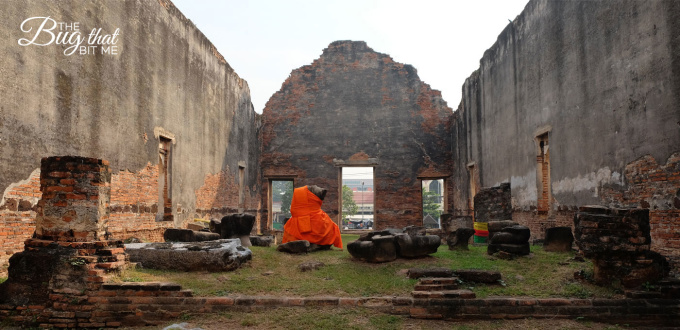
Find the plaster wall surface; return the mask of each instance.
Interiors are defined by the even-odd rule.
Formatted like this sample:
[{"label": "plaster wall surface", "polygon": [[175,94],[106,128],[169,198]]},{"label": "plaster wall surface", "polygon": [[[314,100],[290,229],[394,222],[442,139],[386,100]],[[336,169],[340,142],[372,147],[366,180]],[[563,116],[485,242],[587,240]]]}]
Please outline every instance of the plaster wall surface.
[{"label": "plaster wall surface", "polygon": [[[457,213],[467,214],[470,196],[468,164],[477,164],[480,186],[487,187],[510,181],[512,188],[512,203],[516,218],[532,221],[554,221],[582,205],[597,204],[613,207],[633,207],[650,208],[652,220],[657,212],[664,212],[663,224],[656,233],[660,245],[678,245],[678,217],[669,221],[669,211],[677,210],[676,200],[680,189],[677,164],[680,136],[680,18],[680,4],[674,1],[557,1],[531,0],[525,9],[499,36],[497,41],[480,59],[480,67],[463,84],[463,98],[453,120],[453,153],[456,188],[454,203]],[[539,135],[548,137],[550,203],[547,212],[538,212],[544,174],[539,169]],[[542,237],[543,232],[531,233]]]},{"label": "plaster wall surface", "polygon": [[[42,156],[73,155],[109,160],[112,169],[111,230],[123,234],[136,229],[152,231],[159,227],[179,226],[196,217],[209,217],[213,210],[256,210],[259,201],[258,140],[259,119],[252,106],[247,82],[239,77],[205,36],[169,1],[31,1],[14,1],[0,12],[0,35],[9,47],[0,48],[0,95],[0,191],[3,195],[0,205],[0,214],[19,211],[11,205],[29,202],[23,211],[30,211],[40,197],[27,187],[24,196],[16,196],[21,187],[37,174]],[[117,30],[117,54],[102,54],[100,48],[93,54],[63,54],[67,46],[52,44],[45,46],[19,46],[19,38],[32,38],[33,34],[20,30],[23,20],[50,16],[57,23],[78,23],[80,33],[87,38],[92,29],[102,29],[101,34],[112,34]],[[161,136],[171,140],[168,166],[172,221],[156,221],[164,206],[159,204],[159,145]],[[239,166],[243,167],[245,199],[248,205],[239,205]],[[24,26],[38,31],[40,20],[32,20]],[[236,200],[217,196],[218,189],[221,195],[237,195]],[[38,40],[46,43],[50,36],[44,32]],[[68,32],[57,25],[52,33]],[[219,175],[223,180],[206,180]]]}]

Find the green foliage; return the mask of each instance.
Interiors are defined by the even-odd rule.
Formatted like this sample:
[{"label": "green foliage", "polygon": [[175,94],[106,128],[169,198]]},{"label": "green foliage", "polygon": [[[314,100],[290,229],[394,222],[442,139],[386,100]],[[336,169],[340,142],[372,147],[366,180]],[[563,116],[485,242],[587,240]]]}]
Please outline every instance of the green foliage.
[{"label": "green foliage", "polygon": [[290,208],[292,200],[293,194],[294,189],[292,181],[272,181],[272,197],[274,201],[281,201],[281,213],[290,213]]},{"label": "green foliage", "polygon": [[343,184],[342,192],[343,220],[348,220],[348,218],[354,215],[358,212],[358,206],[353,199],[353,192],[351,188]]},{"label": "green foliage", "polygon": [[440,215],[442,214],[442,210],[439,209],[441,205],[439,200],[440,196],[436,193],[431,191],[427,191],[423,190],[422,194],[423,202],[423,216],[426,216],[428,214],[435,219],[439,219]]},{"label": "green foliage", "polygon": [[0,284],[1,284],[7,280],[7,278],[5,277],[0,277]]},{"label": "green foliage", "polygon": [[72,265],[75,266],[82,266],[86,264],[86,260],[84,258],[80,258],[74,257],[76,258],[70,258],[68,262]]}]

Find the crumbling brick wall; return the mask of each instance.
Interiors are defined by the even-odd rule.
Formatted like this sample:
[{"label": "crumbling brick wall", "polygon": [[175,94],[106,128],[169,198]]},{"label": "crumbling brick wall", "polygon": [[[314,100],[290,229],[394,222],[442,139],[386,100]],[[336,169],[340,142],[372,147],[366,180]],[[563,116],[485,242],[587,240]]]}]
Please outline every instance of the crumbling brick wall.
[{"label": "crumbling brick wall", "polygon": [[474,205],[475,221],[484,222],[503,220],[508,220],[512,219],[511,190],[510,183],[504,183],[499,186],[481,189],[474,197]]},{"label": "crumbling brick wall", "polygon": [[650,155],[644,156],[626,165],[624,172],[627,188],[623,188],[613,185],[608,186],[603,189],[601,197],[604,204],[616,207],[643,208],[649,209],[651,240],[651,249],[671,259],[674,268],[680,268],[680,151],[671,155],[664,164],[660,164]]},{"label": "crumbling brick wall", "polygon": [[12,254],[23,250],[23,242],[27,239],[31,237],[35,229],[36,205],[41,196],[40,187],[40,169],[35,169],[28,179],[14,185],[7,190],[0,201],[0,272],[4,267]]},{"label": "crumbling brick wall", "polygon": [[[442,99],[439,91],[433,90],[419,79],[414,67],[394,62],[389,56],[375,52],[363,42],[339,41],[329,45],[319,59],[292,72],[281,88],[268,102],[263,112],[261,168],[263,183],[273,178],[291,178],[296,187],[314,184],[329,189],[322,208],[336,221],[339,214],[339,171],[342,166],[365,166],[374,167],[375,204],[375,227],[380,228],[422,224],[421,178],[444,178],[449,189],[451,170],[450,120],[451,110]],[[267,205],[268,191],[262,190],[262,206]],[[449,210],[451,203],[446,201],[445,211]]]}]

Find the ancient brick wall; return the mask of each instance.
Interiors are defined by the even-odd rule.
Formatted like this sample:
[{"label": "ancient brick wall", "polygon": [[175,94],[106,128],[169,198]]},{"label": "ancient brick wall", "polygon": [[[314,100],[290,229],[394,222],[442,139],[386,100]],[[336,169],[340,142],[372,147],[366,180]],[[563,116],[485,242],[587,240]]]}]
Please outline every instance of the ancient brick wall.
[{"label": "ancient brick wall", "polygon": [[677,182],[677,162],[680,114],[677,110],[680,103],[680,5],[675,1],[622,1],[617,3],[585,1],[547,1],[531,0],[520,15],[502,31],[496,42],[482,57],[479,70],[472,73],[463,86],[461,103],[453,117],[452,129],[454,169],[454,214],[471,215],[472,181],[487,187],[508,181],[512,186],[513,220],[530,227],[535,238],[542,237],[545,229],[555,225],[572,225],[573,213],[582,205],[600,205],[615,207],[649,208],[652,227],[652,249],[674,259],[677,255],[679,217],[673,200],[680,188]]},{"label": "ancient brick wall", "polygon": [[128,170],[121,170],[111,176],[111,188],[110,219],[108,223],[109,231],[113,238],[125,240],[133,237],[141,240],[155,242],[163,241],[163,233],[166,228],[175,226],[172,222],[164,221],[157,221],[159,197],[158,186],[158,167],[147,163],[146,167],[136,173]]},{"label": "ancient brick wall", "polygon": [[664,164],[659,164],[651,155],[644,156],[626,165],[624,172],[625,181],[628,185],[626,190],[616,186],[608,186],[603,189],[601,196],[604,204],[616,207],[641,208],[649,208],[650,214],[651,249],[667,257],[671,258],[675,268],[680,267],[680,152],[671,155]]},{"label": "ancient brick wall", "polygon": [[[204,184],[200,188],[196,190],[196,212],[199,217],[206,219],[216,218],[219,219],[226,215],[231,213],[244,212],[252,214],[258,214],[259,210],[259,195],[254,196],[251,192],[258,191],[257,185],[243,187],[243,191],[240,191],[239,180],[237,176],[232,175],[230,171],[226,170],[213,174],[208,174],[205,178]],[[254,232],[258,228],[254,225]]]},{"label": "ancient brick wall", "polygon": [[[374,166],[375,204],[375,227],[380,228],[422,224],[421,178],[444,178],[450,185],[451,163],[449,118],[451,114],[439,91],[433,90],[419,79],[414,67],[395,62],[387,55],[375,52],[363,42],[340,41],[330,44],[314,62],[293,71],[282,87],[268,102],[263,112],[262,143],[263,148],[261,163],[264,183],[273,178],[293,178],[295,187],[314,184],[329,189],[322,208],[336,221],[339,214],[339,173],[342,166]],[[268,191],[262,191],[262,205],[267,205]],[[445,211],[451,207],[447,201]]]},{"label": "ancient brick wall", "polygon": [[7,322],[28,327],[83,328],[161,326],[175,320],[180,323],[180,316],[187,314],[210,314],[233,311],[249,311],[270,308],[300,308],[299,313],[316,308],[364,308],[376,313],[407,315],[413,318],[456,321],[469,320],[529,319],[574,319],[648,327],[672,327],[680,320],[678,313],[670,312],[680,307],[676,299],[612,299],[514,298],[500,297],[482,299],[389,297],[302,297],[242,296],[210,297],[195,297],[190,290],[183,290],[179,285],[171,283],[128,283],[104,283],[99,291],[92,292],[90,297],[75,304],[68,295],[57,293],[52,295],[54,302],[50,305],[36,305],[22,306],[0,305],[0,319],[6,318]]},{"label": "ancient brick wall", "polygon": [[7,189],[4,195],[0,201],[0,273],[6,265],[11,255],[22,250],[24,241],[32,236],[35,228],[36,205],[41,196],[40,187],[40,169],[35,169],[29,178],[14,185]]}]

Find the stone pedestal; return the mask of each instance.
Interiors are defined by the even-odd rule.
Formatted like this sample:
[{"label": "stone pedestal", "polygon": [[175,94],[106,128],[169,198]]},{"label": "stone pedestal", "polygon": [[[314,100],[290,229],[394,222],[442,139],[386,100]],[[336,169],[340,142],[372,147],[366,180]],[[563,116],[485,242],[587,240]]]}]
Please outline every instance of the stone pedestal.
[{"label": "stone pedestal", "polygon": [[93,241],[106,239],[107,222],[109,217],[108,208],[110,200],[110,187],[111,173],[107,161],[98,159],[69,156],[62,157],[49,157],[41,159],[41,187],[42,197],[38,204],[37,212],[35,238],[57,241]]}]

